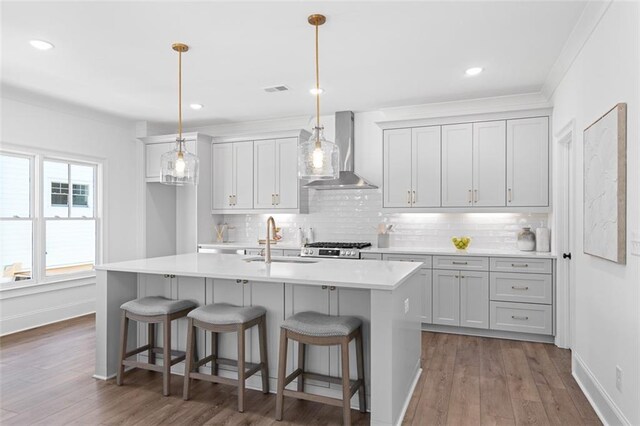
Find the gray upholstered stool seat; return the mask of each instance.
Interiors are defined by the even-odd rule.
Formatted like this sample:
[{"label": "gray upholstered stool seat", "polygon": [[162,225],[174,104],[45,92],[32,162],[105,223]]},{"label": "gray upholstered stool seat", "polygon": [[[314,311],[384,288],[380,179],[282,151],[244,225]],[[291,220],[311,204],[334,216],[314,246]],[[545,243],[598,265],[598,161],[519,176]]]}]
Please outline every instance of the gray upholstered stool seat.
[{"label": "gray upholstered stool seat", "polygon": [[259,317],[266,314],[266,308],[259,306],[242,307],[224,303],[216,303],[197,308],[189,313],[188,317],[193,319],[211,324],[239,324],[246,323]]},{"label": "gray upholstered stool seat", "polygon": [[286,319],[282,325],[283,328],[296,333],[308,336],[316,336],[320,337],[329,336],[348,336],[356,329],[361,326],[362,322],[359,318],[348,316],[331,316],[315,312],[300,312]]},{"label": "gray upholstered stool seat", "polygon": [[197,304],[188,300],[174,300],[159,296],[153,296],[151,297],[145,297],[129,301],[121,305],[121,309],[137,315],[147,316],[166,315],[178,312],[187,309],[197,307]]}]

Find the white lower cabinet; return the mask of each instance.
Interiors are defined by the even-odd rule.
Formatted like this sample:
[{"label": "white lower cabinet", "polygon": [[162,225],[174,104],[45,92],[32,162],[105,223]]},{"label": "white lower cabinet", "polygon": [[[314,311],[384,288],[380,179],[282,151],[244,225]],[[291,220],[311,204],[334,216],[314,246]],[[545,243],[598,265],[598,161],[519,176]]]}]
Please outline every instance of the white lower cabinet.
[{"label": "white lower cabinet", "polygon": [[460,326],[467,327],[489,329],[489,275],[487,272],[465,271],[460,271]]},{"label": "white lower cabinet", "polygon": [[432,311],[432,287],[433,281],[432,274],[432,270],[430,269],[423,268],[420,272],[422,284],[422,296],[421,300],[422,304],[421,317],[422,323],[432,323],[433,318]]},{"label": "white lower cabinet", "polygon": [[437,270],[433,270],[433,324],[460,326],[460,296],[459,275],[459,271]]},{"label": "white lower cabinet", "polygon": [[549,305],[501,302],[492,301],[490,306],[491,312],[491,329],[498,330],[509,331],[549,335],[553,335],[552,312],[552,306]]}]

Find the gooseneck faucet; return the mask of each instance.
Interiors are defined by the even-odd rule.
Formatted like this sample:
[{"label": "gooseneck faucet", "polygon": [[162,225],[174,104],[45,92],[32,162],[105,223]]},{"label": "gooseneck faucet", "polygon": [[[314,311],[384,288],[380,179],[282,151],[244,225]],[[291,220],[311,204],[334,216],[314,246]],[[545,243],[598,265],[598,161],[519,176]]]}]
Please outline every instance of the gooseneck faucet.
[{"label": "gooseneck faucet", "polygon": [[272,237],[275,238],[276,230],[276,226],[274,218],[271,215],[267,220],[266,244],[265,257],[265,264],[271,264],[271,241]]}]

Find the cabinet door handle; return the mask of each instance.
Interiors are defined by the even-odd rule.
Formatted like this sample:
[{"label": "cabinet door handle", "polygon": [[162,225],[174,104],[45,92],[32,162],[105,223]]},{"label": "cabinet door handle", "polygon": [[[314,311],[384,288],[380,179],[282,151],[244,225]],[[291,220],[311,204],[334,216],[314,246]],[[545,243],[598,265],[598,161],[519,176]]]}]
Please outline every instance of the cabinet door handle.
[{"label": "cabinet door handle", "polygon": [[280,203],[280,194],[278,193],[274,194],[276,195],[276,205],[279,205]]},{"label": "cabinet door handle", "polygon": [[272,199],[272,206],[275,205],[275,194],[272,193],[271,195]]},{"label": "cabinet door handle", "polygon": [[478,201],[478,191],[476,188],[474,191],[474,202],[477,203]]},{"label": "cabinet door handle", "polygon": [[452,264],[455,265],[466,265],[469,263],[466,261],[463,262],[459,261],[452,261]]},{"label": "cabinet door handle", "polygon": [[511,288],[514,290],[525,290],[525,291],[529,289],[529,287],[527,286],[512,286]]},{"label": "cabinet door handle", "polygon": [[472,203],[472,191],[470,188],[468,191],[468,203]]},{"label": "cabinet door handle", "polygon": [[515,268],[521,268],[528,267],[528,264],[526,263],[522,263],[518,264],[516,263],[512,263],[511,266]]},{"label": "cabinet door handle", "polygon": [[511,318],[515,320],[526,320],[524,321],[528,320],[528,316],[518,316],[512,315]]},{"label": "cabinet door handle", "polygon": [[233,205],[236,206],[237,204],[237,195],[233,195]]},{"label": "cabinet door handle", "polygon": [[508,188],[508,202],[511,203],[512,201],[512,189],[510,188]]},{"label": "cabinet door handle", "polygon": [[454,275],[454,278],[459,278],[459,275]]},{"label": "cabinet door handle", "polygon": [[232,206],[233,205],[232,200],[232,195],[228,195],[230,196],[227,198],[229,198],[228,202],[229,206]]},{"label": "cabinet door handle", "polygon": [[329,290],[332,291],[336,290],[336,287],[335,286],[331,286],[330,285]]},{"label": "cabinet door handle", "polygon": [[414,191],[416,190],[412,191],[412,204],[415,204],[416,202],[416,191]]},{"label": "cabinet door handle", "polygon": [[325,290],[329,287],[326,285],[322,285],[321,288],[323,290]]},{"label": "cabinet door handle", "polygon": [[411,191],[409,190],[406,192],[408,193],[407,198],[407,203],[410,204],[411,204]]},{"label": "cabinet door handle", "polygon": [[464,275],[460,275],[460,278],[465,278],[465,276]]}]

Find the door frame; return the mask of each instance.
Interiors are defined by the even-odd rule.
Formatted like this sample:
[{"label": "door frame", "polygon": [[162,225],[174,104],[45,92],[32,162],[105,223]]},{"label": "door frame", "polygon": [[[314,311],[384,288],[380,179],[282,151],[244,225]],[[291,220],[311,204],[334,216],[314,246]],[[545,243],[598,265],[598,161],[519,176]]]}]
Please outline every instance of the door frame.
[{"label": "door frame", "polygon": [[552,223],[555,231],[552,235],[553,250],[559,255],[556,264],[556,328],[555,345],[564,348],[572,348],[575,326],[575,283],[573,279],[575,275],[574,261],[564,259],[561,254],[573,252],[571,248],[575,248],[574,239],[575,234],[574,230],[575,222],[571,218],[574,213],[573,202],[575,194],[575,184],[573,176],[575,165],[574,157],[575,125],[575,119],[571,119],[554,134],[554,174],[556,187],[553,193],[555,210]]}]

